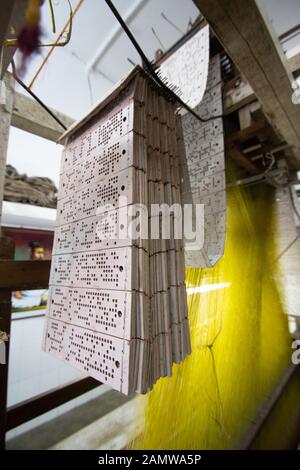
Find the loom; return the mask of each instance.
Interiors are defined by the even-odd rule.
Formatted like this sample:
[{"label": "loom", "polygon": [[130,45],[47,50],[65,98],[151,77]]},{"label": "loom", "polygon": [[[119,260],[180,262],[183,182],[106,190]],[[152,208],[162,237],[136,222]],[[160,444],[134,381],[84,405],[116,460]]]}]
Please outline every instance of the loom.
[{"label": "loom", "polygon": [[[300,344],[299,295],[300,259],[300,126],[299,87],[300,65],[299,40],[297,45],[299,6],[292,0],[283,3],[264,0],[191,0],[187,2],[138,0],[120,2],[120,12],[111,0],[100,2],[77,1],[2,0],[0,10],[0,226],[0,449],[28,446],[56,449],[98,449],[98,464],[138,464],[134,450],[142,450],[143,463],[199,463],[204,449],[299,449]],[[49,178],[55,168],[55,151],[49,159],[46,151],[36,154],[36,172],[41,164],[41,178],[9,171],[10,158],[22,158],[24,166],[33,164],[35,144],[9,131],[12,127],[63,145],[58,196]],[[13,311],[24,290],[49,290],[49,300],[44,323],[45,295],[39,296],[37,313]],[[24,250],[40,243],[37,236],[51,241],[53,224],[48,207],[58,205],[52,257],[45,246],[44,255],[21,260]],[[80,113],[91,99],[124,72],[128,74],[77,123],[63,112]],[[127,456],[102,458],[99,451],[119,448]],[[44,322],[43,353],[37,340],[40,322]],[[40,63],[27,61],[39,50],[46,51]],[[40,80],[46,66],[56,71]],[[63,59],[56,50],[69,44]],[[277,464],[289,454],[276,454]],[[45,207],[20,207],[21,202]],[[35,237],[24,247],[22,238]],[[46,103],[56,104],[60,110],[51,109]],[[47,197],[40,191],[46,182]],[[65,383],[69,374],[77,380]]]},{"label": "loom", "polygon": [[[280,169],[241,179],[238,165],[231,163],[225,168],[221,58],[217,53],[209,60],[209,27],[204,27],[159,65],[157,76],[185,101],[201,119],[184,109],[178,110],[166,94],[159,91],[151,76],[137,67],[83,119],[68,130],[59,141],[65,144],[62,160],[57,224],[50,282],[50,301],[44,345],[45,350],[125,394],[135,391],[145,394],[136,417],[143,432],[132,438],[131,449],[228,448],[241,445],[235,436],[244,436],[251,416],[255,414],[257,402],[263,401],[268,390],[274,386],[289,360],[287,319],[283,297],[284,278],[269,275],[270,264],[274,273],[279,273],[274,233],[283,226],[276,214],[276,185],[284,173]],[[121,194],[127,197],[124,205],[165,203],[204,204],[203,243],[195,249],[186,239],[184,244],[172,235],[169,240],[133,240],[126,237],[109,237],[120,222],[122,209],[119,200]],[[244,186],[265,180],[273,185],[251,188]],[[273,336],[262,340],[272,317]],[[237,375],[239,379],[238,387],[231,389]],[[274,358],[270,352],[276,345],[277,354]],[[124,232],[129,223],[125,216]],[[98,206],[105,206],[99,216]],[[100,226],[102,237],[95,229]]]}]

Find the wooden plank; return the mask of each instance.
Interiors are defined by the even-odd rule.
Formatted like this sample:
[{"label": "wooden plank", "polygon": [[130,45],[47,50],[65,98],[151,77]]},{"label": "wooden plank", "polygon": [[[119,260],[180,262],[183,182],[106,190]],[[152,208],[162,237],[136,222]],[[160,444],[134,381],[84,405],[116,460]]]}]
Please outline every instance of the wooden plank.
[{"label": "wooden plank", "polygon": [[[11,331],[11,295],[12,293],[10,289],[0,289],[0,327],[1,339],[4,343],[5,354],[5,358],[1,357],[1,362],[4,358],[4,362],[0,364],[0,450],[5,448],[6,421],[7,417],[6,411],[7,403],[8,373],[9,359],[10,331]],[[5,237],[0,237],[0,259],[10,259],[14,257],[14,241]],[[2,344],[2,353],[3,351],[3,342]]]},{"label": "wooden plank", "polygon": [[300,169],[300,107],[293,104],[291,99],[292,93],[291,83],[293,79],[281,47],[264,12],[260,1],[250,0],[246,2],[238,2],[234,0],[193,0],[211,26],[230,57],[248,82],[262,105],[264,113],[271,124],[284,141],[291,146],[291,152],[287,155],[290,166],[295,169]]},{"label": "wooden plank", "polygon": [[238,146],[232,143],[230,145],[226,146],[226,154],[231,158],[237,163],[248,171],[251,175],[255,175],[259,174],[259,169],[246,157]]},{"label": "wooden plank", "polygon": [[47,260],[22,261],[6,260],[0,260],[0,289],[20,290],[33,289],[40,289],[47,288],[49,284],[50,269],[51,261]]},{"label": "wooden plank", "polygon": [[267,121],[263,118],[260,118],[260,119],[256,121],[250,126],[230,134],[226,137],[226,141],[228,145],[229,144],[233,142],[237,142],[241,143],[246,141],[260,133],[266,129],[267,129],[268,125]]},{"label": "wooden plank", "polygon": [[7,153],[9,134],[10,127],[13,102],[14,82],[11,76],[6,75],[4,79],[0,83],[0,235],[1,233],[2,202],[3,200],[4,190],[5,168],[6,170]]},{"label": "wooden plank", "polygon": [[253,123],[253,118],[255,114],[259,114],[258,113],[261,108],[260,105],[258,101],[249,104],[239,109],[238,113],[239,117],[240,129],[244,129],[251,126]]},{"label": "wooden plank", "polygon": [[244,106],[257,100],[252,88],[246,80],[240,77],[238,77],[226,84],[223,89],[223,94],[224,114],[229,114],[239,109]]},{"label": "wooden plank", "polygon": [[84,394],[93,389],[102,385],[103,384],[90,377],[88,377],[83,379],[74,381],[66,385],[58,387],[42,394],[36,396],[31,399],[26,400],[7,409],[7,414],[6,431],[10,430],[47,412],[52,410],[65,403]]},{"label": "wooden plank", "polygon": [[143,420],[136,414],[139,398],[135,397],[89,424],[73,434],[67,437],[50,448],[49,450],[108,450],[118,450],[126,448],[130,442],[143,432]]},{"label": "wooden plank", "polygon": [[[257,100],[256,96],[248,82],[243,77],[237,76],[224,85],[223,94],[224,114],[229,114],[239,109],[244,106]],[[295,78],[300,75],[300,53],[293,57],[288,59],[288,65]]]},{"label": "wooden plank", "polygon": [[[14,98],[14,102],[12,114],[11,125],[20,129],[55,142],[60,138],[64,131],[64,129],[34,100],[20,93],[16,92]],[[62,122],[68,128],[73,124],[74,120],[71,118],[55,110],[51,109],[53,112]]]}]

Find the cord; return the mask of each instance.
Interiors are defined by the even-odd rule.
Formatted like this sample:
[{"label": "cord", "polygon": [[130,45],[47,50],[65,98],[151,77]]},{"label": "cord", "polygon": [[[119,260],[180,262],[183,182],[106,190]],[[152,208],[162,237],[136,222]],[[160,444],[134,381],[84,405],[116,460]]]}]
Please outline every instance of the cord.
[{"label": "cord", "polygon": [[203,123],[220,118],[225,117],[222,115],[213,116],[208,118],[203,118],[200,116],[191,108],[185,103],[182,100],[172,89],[168,87],[164,81],[158,75],[152,65],[135,38],[114,5],[111,0],[104,0],[125,32],[135,48],[139,55],[142,61],[144,67],[150,76],[154,81],[166,95],[179,104],[189,112],[198,120]]}]

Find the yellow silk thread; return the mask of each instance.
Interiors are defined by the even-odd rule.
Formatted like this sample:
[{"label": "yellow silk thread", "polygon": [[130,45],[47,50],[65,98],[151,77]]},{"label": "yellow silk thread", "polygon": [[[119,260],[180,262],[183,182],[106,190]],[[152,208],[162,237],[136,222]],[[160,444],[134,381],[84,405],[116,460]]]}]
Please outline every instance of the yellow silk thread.
[{"label": "yellow silk thread", "polygon": [[280,303],[279,289],[274,278],[276,267],[274,261],[276,254],[274,209],[274,196],[272,188],[262,185],[258,185],[248,189],[237,187],[230,189],[227,196],[227,227],[225,255],[213,269],[187,269],[186,274],[192,347],[192,353],[182,364],[174,366],[172,378],[161,378],[150,393],[140,398],[139,415],[142,420],[142,431],[133,441],[131,447],[137,449],[229,449],[237,445],[256,415],[261,405],[278,381],[290,361],[291,343],[286,316]]}]

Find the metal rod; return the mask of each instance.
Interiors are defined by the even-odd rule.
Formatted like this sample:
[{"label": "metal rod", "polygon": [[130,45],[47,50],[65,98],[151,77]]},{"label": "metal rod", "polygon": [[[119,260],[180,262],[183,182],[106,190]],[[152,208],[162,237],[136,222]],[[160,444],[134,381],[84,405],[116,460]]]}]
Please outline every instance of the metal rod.
[{"label": "metal rod", "polygon": [[181,34],[184,35],[185,33],[174,23],[163,13],[165,12],[161,12],[161,15],[164,20],[169,24],[177,31]]},{"label": "metal rod", "polygon": [[210,117],[205,119],[200,116],[191,108],[171,89],[162,81],[154,69],[151,63],[140,46],[114,5],[111,0],[105,0],[106,3],[111,10],[117,20],[120,24],[140,56],[145,69],[158,87],[164,93],[166,97],[177,103],[184,108],[189,112],[198,120],[203,123],[219,118],[223,118],[223,115],[219,115]]},{"label": "metal rod", "polygon": [[300,24],[298,24],[296,25],[285,32],[279,36],[279,39],[281,43],[287,42],[288,40],[293,39],[289,36],[296,34],[294,33],[300,33]]},{"label": "metal rod", "polygon": [[27,91],[43,108],[49,115],[51,115],[54,120],[65,130],[67,130],[67,128],[53,112],[36,96],[18,76],[17,77],[14,61],[12,61],[13,72],[13,76],[14,78],[21,87]]}]

